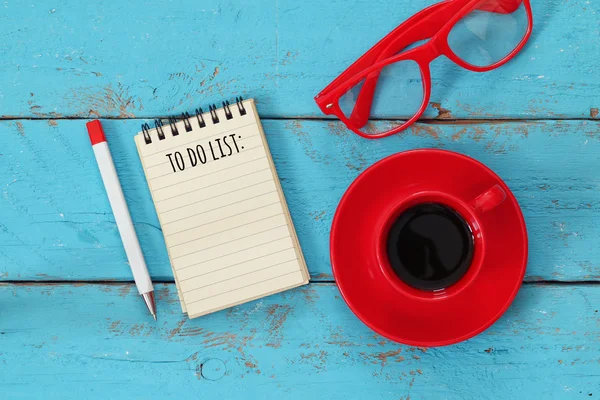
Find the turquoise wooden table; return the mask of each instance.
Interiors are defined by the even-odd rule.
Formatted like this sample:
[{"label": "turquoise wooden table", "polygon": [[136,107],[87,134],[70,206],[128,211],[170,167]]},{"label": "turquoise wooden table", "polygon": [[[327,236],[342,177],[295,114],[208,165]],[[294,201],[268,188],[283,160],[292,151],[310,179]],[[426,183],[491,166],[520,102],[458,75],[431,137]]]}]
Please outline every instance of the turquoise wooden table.
[{"label": "turquoise wooden table", "polygon": [[[3,1],[0,14],[0,332],[0,397],[4,399],[226,398],[495,399],[536,398],[580,399],[600,396],[600,126],[599,121],[600,3],[586,0],[534,0],[535,29],[530,42],[517,58],[500,69],[482,75],[466,71],[441,58],[434,62],[432,103],[422,122],[403,133],[380,141],[366,141],[352,134],[336,120],[324,119],[311,98],[370,46],[413,13],[432,3],[428,0],[307,1],[173,1],[169,2],[48,0],[27,2]],[[420,147],[444,148],[468,154],[490,166],[508,183],[523,208],[530,238],[530,257],[524,284],[509,312],[483,334],[458,345],[432,349],[403,346],[386,340],[365,327],[346,307],[332,278],[327,239],[336,204],[350,183],[365,168],[389,154]],[[155,117],[179,113],[238,95],[255,98],[311,274],[310,285],[190,321],[181,314],[164,243],[133,141],[140,124]],[[141,243],[158,291],[159,320],[154,323],[136,292],[85,129],[86,119],[102,119]]]}]

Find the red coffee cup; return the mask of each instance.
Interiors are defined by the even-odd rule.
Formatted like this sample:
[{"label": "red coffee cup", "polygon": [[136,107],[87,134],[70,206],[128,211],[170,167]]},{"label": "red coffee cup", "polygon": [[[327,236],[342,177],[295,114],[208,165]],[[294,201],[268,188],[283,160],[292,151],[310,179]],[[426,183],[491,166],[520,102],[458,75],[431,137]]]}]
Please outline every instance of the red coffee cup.
[{"label": "red coffee cup", "polygon": [[[352,183],[338,206],[331,230],[331,257],[333,272],[342,295],[351,309],[364,323],[383,336],[405,344],[424,346],[435,346],[451,344],[467,339],[484,330],[502,315],[515,297],[525,272],[527,257],[527,237],[525,224],[518,203],[508,187],[493,171],[477,161],[461,154],[440,150],[415,150],[397,154],[380,161],[366,170]],[[423,205],[433,205],[456,215],[465,225],[472,238],[472,253],[464,270],[451,284],[430,290],[421,287],[390,262],[390,235],[397,223],[408,213],[421,209]],[[434,239],[428,238],[424,250],[431,248],[432,240],[444,240],[444,232],[433,229]],[[414,222],[431,216],[417,213]],[[400,250],[409,253],[413,248],[408,245]],[[417,232],[420,228],[416,225],[410,229]]]},{"label": "red coffee cup", "polygon": [[[457,294],[470,284],[477,275],[482,265],[485,248],[484,236],[481,231],[479,217],[483,214],[491,211],[502,203],[506,198],[506,194],[500,185],[496,184],[489,189],[468,202],[456,196],[442,192],[430,191],[418,192],[400,200],[392,212],[381,220],[384,224],[379,230],[380,237],[377,249],[377,255],[378,261],[384,275],[396,289],[418,300],[439,300]],[[386,249],[390,229],[394,221],[407,210],[422,204],[437,204],[445,206],[456,212],[467,226],[472,238],[473,254],[469,261],[465,272],[453,283],[435,290],[418,289],[411,286],[403,281],[392,268]]]}]

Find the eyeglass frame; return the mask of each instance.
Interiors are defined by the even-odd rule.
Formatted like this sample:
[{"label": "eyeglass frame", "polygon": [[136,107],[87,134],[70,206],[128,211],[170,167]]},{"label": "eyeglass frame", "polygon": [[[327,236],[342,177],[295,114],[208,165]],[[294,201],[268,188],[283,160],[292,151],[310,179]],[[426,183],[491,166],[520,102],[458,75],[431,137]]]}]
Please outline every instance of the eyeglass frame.
[{"label": "eyeglass frame", "polygon": [[[352,131],[362,137],[372,139],[387,137],[402,131],[417,121],[427,109],[431,94],[431,75],[429,66],[432,61],[443,55],[461,67],[474,72],[486,72],[500,67],[516,56],[529,40],[533,27],[533,19],[530,0],[482,0],[464,0],[445,0],[422,10],[408,19],[387,35],[343,72],[315,97],[315,101],[324,114],[336,116]],[[464,61],[453,52],[448,43],[448,35],[457,22],[475,10],[494,12],[495,7],[500,7],[498,3],[515,5],[514,9],[503,9],[505,14],[515,12],[523,3],[527,14],[528,22],[527,31],[517,46],[501,60],[488,66],[475,66]],[[406,60],[414,61],[419,65],[423,88],[423,102],[414,116],[395,128],[381,133],[369,134],[360,130],[369,120],[372,103],[380,71],[387,65]],[[355,105],[349,118],[344,113],[339,105],[340,98],[364,79],[365,81],[361,87]],[[426,43],[397,54],[409,45],[429,38]],[[454,15],[449,21],[445,17],[449,14]]]}]

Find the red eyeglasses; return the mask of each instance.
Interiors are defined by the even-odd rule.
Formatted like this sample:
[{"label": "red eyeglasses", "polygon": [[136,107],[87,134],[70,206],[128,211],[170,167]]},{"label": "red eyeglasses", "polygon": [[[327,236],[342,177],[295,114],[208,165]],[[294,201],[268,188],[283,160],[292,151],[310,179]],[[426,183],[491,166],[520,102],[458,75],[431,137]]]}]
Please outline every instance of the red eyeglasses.
[{"label": "red eyeglasses", "polygon": [[[354,63],[314,98],[323,113],[336,116],[352,131],[363,137],[372,139],[385,137],[400,132],[416,121],[426,109],[431,95],[431,78],[429,64],[442,54],[463,68],[477,72],[484,72],[497,68],[512,59],[523,47],[531,35],[532,27],[532,12],[529,0],[446,0],[422,10],[396,28]],[[390,116],[401,116],[402,122],[384,122],[376,124],[369,123],[369,119]],[[426,43],[407,49],[410,45],[429,39]]]}]

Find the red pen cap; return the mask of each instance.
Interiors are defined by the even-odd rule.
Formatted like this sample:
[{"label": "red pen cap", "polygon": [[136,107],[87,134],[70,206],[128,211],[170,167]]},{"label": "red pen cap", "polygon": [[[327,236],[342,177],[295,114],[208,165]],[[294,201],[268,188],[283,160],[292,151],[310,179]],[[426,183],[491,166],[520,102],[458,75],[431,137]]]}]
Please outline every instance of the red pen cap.
[{"label": "red pen cap", "polygon": [[93,120],[86,123],[86,125],[92,145],[94,145],[102,142],[106,142],[106,138],[100,120]]}]

